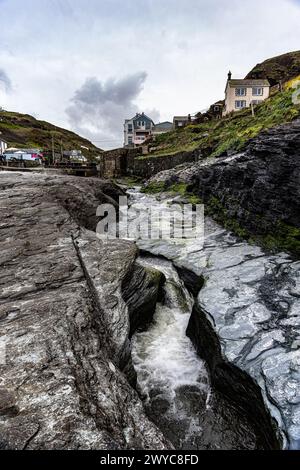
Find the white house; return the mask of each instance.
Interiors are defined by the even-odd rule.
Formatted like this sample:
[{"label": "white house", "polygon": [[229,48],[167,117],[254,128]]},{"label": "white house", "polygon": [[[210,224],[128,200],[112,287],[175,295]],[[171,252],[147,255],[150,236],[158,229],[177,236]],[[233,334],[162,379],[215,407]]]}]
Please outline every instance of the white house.
[{"label": "white house", "polygon": [[228,114],[231,112],[240,110],[251,106],[251,104],[256,105],[268,98],[270,94],[270,84],[268,80],[260,79],[232,79],[232,75],[229,71],[225,94],[225,105],[223,109],[223,116]]}]

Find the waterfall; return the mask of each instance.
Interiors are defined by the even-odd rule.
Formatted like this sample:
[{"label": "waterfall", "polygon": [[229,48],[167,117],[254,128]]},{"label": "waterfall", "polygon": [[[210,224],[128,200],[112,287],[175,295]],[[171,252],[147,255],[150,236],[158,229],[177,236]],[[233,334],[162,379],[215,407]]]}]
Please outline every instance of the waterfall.
[{"label": "waterfall", "polygon": [[157,306],[153,322],[147,331],[138,333],[133,337],[132,352],[133,363],[138,377],[138,387],[151,414],[155,414],[159,411],[160,421],[176,435],[176,442],[182,447],[200,439],[203,431],[198,415],[197,406],[191,406],[191,401],[208,407],[210,392],[209,377],[204,362],[198,357],[190,340],[186,335],[186,331],[192,310],[194,301],[180,279],[176,270],[171,262],[159,258],[147,257],[139,259],[139,263],[149,266],[162,272],[166,279],[163,289],[163,299]]}]

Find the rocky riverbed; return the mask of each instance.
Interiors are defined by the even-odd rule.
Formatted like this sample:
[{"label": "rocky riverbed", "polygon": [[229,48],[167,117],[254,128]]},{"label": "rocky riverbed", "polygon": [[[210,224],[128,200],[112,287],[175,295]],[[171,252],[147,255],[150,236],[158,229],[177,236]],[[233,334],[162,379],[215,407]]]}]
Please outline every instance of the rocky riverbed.
[{"label": "rocky riverbed", "polygon": [[[206,217],[204,244],[203,248],[197,239],[179,241],[169,240],[145,240],[139,242],[140,248],[155,255],[162,256],[172,261],[189,285],[196,281],[187,272],[203,277],[204,285],[198,296],[188,329],[188,333],[199,353],[209,364],[213,385],[227,396],[235,397],[236,404],[253,416],[257,427],[260,427],[267,443],[269,437],[271,447],[275,445],[269,429],[269,424],[260,401],[261,396],[279,431],[278,436],[285,448],[298,449],[300,440],[300,416],[299,411],[300,395],[300,333],[299,329],[300,297],[300,263],[284,253],[273,255],[267,254],[260,248],[242,241],[223,229],[210,219]],[[131,191],[132,207],[138,209],[169,203],[180,202],[180,198],[164,194],[153,196],[146,195],[136,191]]]},{"label": "rocky riverbed", "polygon": [[[261,436],[245,412],[234,404],[231,396],[226,397],[215,389],[206,362],[197,354],[197,350],[186,333],[194,306],[194,298],[185,286],[172,262],[158,257],[140,256],[138,262],[147,267],[154,267],[165,276],[162,295],[158,302],[153,320],[150,325],[134,335],[132,345],[133,364],[136,371],[138,388],[148,414],[177,449],[200,450],[238,450],[267,448],[267,442],[261,442]],[[203,339],[199,338],[200,343],[204,344]]]},{"label": "rocky riverbed", "polygon": [[218,158],[209,157],[197,163],[184,165],[160,173],[151,179],[150,183],[167,188],[175,184],[184,184],[205,203],[207,211],[224,226],[234,229],[239,233],[265,242],[266,246],[278,247],[286,251],[291,251],[300,257],[300,134],[300,119],[291,123],[273,128],[262,133],[250,142],[245,151],[231,155],[224,155]]},{"label": "rocky riverbed", "polygon": [[[184,244],[161,241],[140,243],[140,248],[155,255],[154,259],[140,257],[137,245],[125,240],[100,241],[94,232],[97,224],[96,209],[101,202],[115,205],[123,190],[113,184],[99,180],[35,174],[1,172],[0,176],[1,234],[0,320],[1,324],[0,353],[0,447],[5,449],[142,449],[277,448],[281,446],[297,448],[299,444],[299,321],[298,263],[285,254],[271,255],[236,238],[207,218],[204,247],[196,240]],[[163,196],[146,196],[135,190],[130,192],[132,206],[145,208],[157,204]],[[167,345],[174,347],[172,356]],[[171,261],[160,260],[159,255]]]}]

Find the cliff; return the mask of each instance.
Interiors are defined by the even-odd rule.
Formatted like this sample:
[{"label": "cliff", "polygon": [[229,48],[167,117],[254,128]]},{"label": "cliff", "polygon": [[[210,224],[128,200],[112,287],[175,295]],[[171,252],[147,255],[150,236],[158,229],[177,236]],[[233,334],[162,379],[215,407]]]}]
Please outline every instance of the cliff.
[{"label": "cliff", "polygon": [[272,86],[277,84],[281,81],[287,81],[300,74],[300,51],[294,51],[278,56],[269,59],[257,65],[247,74],[246,79],[256,78],[261,79],[268,79]]},{"label": "cliff", "polygon": [[178,190],[181,183],[181,191],[196,195],[205,203],[207,213],[211,215],[225,227],[244,237],[259,240],[268,248],[274,248],[287,250],[299,255],[300,251],[300,183],[300,119],[292,123],[277,127],[262,133],[250,142],[245,151],[228,157],[214,158],[208,158],[199,163],[179,167],[159,174],[148,182],[148,191],[154,191],[158,187],[162,190],[169,189]]}]

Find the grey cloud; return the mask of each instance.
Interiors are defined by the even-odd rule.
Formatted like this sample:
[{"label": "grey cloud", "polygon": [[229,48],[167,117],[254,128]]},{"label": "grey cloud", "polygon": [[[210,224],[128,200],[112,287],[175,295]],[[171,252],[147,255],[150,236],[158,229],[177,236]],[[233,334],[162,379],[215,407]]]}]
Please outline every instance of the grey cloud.
[{"label": "grey cloud", "polygon": [[95,78],[88,78],[82,87],[76,91],[73,100],[76,104],[77,103],[99,106],[103,105],[108,102],[116,104],[119,106],[123,106],[128,104],[139,95],[142,90],[143,85],[147,77],[146,72],[139,72],[132,75],[129,75],[123,79],[117,80],[113,78],[103,83]]},{"label": "grey cloud", "polygon": [[[72,103],[66,110],[66,112],[72,127],[95,142],[101,147],[105,147],[104,142],[110,141],[112,147],[121,144],[124,119],[132,117],[139,110],[135,101],[142,90],[147,77],[147,73],[142,71],[124,77],[120,79],[111,78],[111,79],[103,82],[95,78],[88,78],[79,90],[76,91],[71,101]],[[153,119],[157,118],[159,113],[154,110],[153,115]]]},{"label": "grey cloud", "polygon": [[12,87],[12,85],[11,81],[6,72],[2,69],[0,69],[0,87],[2,87],[5,89],[3,90],[7,92],[11,91]]}]

